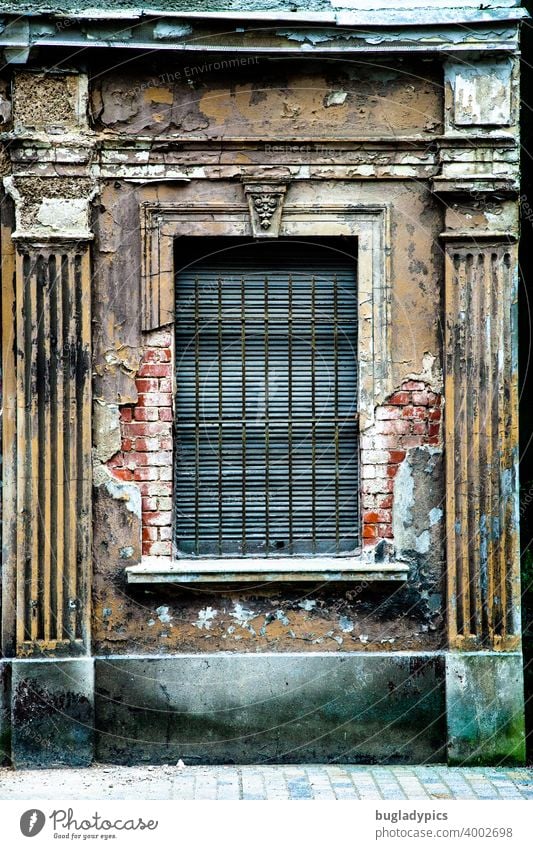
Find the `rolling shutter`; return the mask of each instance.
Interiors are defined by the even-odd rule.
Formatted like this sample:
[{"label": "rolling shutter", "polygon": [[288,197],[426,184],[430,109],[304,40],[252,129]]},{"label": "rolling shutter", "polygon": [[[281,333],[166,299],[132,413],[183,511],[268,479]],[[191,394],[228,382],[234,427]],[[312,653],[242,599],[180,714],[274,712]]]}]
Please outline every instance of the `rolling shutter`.
[{"label": "rolling shutter", "polygon": [[178,554],[205,556],[263,556],[354,552],[359,543],[357,397],[357,298],[355,258],[324,244],[294,241],[244,243],[206,240],[201,257],[183,265],[176,278],[176,482],[175,529]]}]

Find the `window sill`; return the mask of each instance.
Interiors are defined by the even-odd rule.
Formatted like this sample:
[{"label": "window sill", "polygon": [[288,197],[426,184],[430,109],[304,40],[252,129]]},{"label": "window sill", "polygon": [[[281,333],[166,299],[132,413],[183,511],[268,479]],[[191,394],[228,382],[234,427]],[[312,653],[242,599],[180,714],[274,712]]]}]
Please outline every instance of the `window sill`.
[{"label": "window sill", "polygon": [[406,581],[408,574],[408,564],[404,562],[371,562],[360,557],[267,558],[180,559],[176,560],[160,557],[146,557],[139,564],[125,568],[128,584],[178,583],[183,584],[238,582],[300,582],[309,581],[329,582]]}]

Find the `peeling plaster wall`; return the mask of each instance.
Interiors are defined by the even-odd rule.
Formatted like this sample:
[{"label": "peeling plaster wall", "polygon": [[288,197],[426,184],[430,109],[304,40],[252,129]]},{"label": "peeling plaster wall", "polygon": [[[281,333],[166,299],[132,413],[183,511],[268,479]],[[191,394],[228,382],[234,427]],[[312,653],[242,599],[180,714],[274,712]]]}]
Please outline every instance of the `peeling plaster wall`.
[{"label": "peeling plaster wall", "polygon": [[155,69],[149,78],[144,67],[139,73],[130,68],[124,73],[112,71],[98,75],[92,88],[91,105],[94,127],[127,135],[177,133],[211,139],[230,136],[261,138],[266,144],[278,138],[299,138],[336,139],[372,136],[376,137],[421,134],[429,138],[442,129],[443,97],[440,68],[432,61],[416,62],[406,66],[401,58],[377,66],[363,61],[319,63],[313,61],[282,63],[254,56],[236,59],[215,57]]},{"label": "peeling plaster wall", "polygon": [[[443,261],[437,238],[443,227],[443,213],[424,180],[390,179],[385,165],[380,179],[365,179],[348,167],[340,181],[326,166],[314,167],[312,154],[290,166],[275,165],[276,151],[241,150],[236,142],[232,157],[233,178],[217,169],[210,146],[195,153],[197,163],[191,182],[147,184],[119,179],[103,181],[93,220],[96,232],[93,295],[94,336],[95,456],[97,468],[94,511],[93,648],[96,653],[246,651],[317,651],[435,649],[444,645],[443,600],[443,479],[440,424],[442,349],[440,332]],[[411,380],[409,392],[426,392],[431,400],[420,420],[424,431],[416,430],[411,395],[405,403],[409,432],[411,439],[394,458],[386,532],[379,545],[392,545],[411,565],[406,585],[292,585],[204,587],[127,586],[124,568],[152,551],[152,544],[169,546],[167,522],[161,539],[148,530],[146,514],[156,512],[145,474],[132,457],[136,452],[135,410],[143,408],[144,370],[153,355],[149,337],[141,334],[139,207],[143,204],[243,204],[239,168],[263,161],[276,177],[290,176],[286,204],[314,207],[319,202],[341,207],[390,204],[390,243],[387,248],[391,280],[391,385],[398,393]],[[178,79],[162,85],[157,68],[152,77],[108,75],[93,85],[91,99],[95,124],[105,135],[176,134],[214,138],[222,131],[258,139],[304,134],[315,139],[397,134],[410,133],[425,137],[439,130],[443,109],[442,94],[434,64],[415,62],[404,71],[373,71],[363,65],[333,66],[317,80],[311,63],[301,72],[251,66],[225,75],[205,75],[193,87]],[[378,425],[366,438],[395,438],[376,413]],[[131,509],[131,488],[139,493],[140,512]],[[163,141],[154,142],[153,153],[160,161]],[[136,155],[135,150],[124,152],[125,159]],[[157,174],[164,177],[164,163]]]}]

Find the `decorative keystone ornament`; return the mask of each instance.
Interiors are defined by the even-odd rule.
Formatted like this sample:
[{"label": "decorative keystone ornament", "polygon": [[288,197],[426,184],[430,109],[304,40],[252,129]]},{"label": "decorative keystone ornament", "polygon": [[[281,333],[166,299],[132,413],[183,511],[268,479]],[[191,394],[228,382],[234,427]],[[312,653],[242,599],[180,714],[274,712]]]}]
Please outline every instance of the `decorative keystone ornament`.
[{"label": "decorative keystone ornament", "polygon": [[248,203],[253,237],[258,238],[277,238],[279,234],[284,198],[286,191],[286,184],[275,182],[263,182],[259,183],[244,183],[244,189]]}]

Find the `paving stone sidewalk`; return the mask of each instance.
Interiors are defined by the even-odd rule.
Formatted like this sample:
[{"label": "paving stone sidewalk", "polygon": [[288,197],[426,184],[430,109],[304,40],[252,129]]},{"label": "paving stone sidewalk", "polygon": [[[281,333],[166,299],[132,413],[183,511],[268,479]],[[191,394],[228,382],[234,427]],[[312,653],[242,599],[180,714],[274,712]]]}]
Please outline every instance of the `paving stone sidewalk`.
[{"label": "paving stone sidewalk", "polygon": [[337,765],[180,767],[162,766],[122,767],[98,765],[85,769],[64,769],[16,772],[0,768],[0,800],[21,799],[87,799],[179,799],[260,800],[283,799],[289,800],[328,799],[412,800],[433,799],[533,799],[533,769],[471,768],[448,768],[444,766],[361,766]]}]

